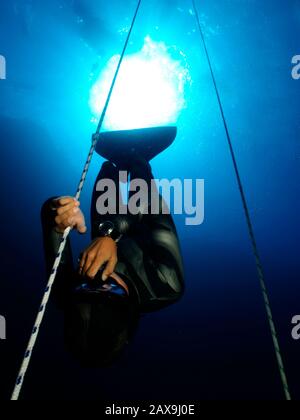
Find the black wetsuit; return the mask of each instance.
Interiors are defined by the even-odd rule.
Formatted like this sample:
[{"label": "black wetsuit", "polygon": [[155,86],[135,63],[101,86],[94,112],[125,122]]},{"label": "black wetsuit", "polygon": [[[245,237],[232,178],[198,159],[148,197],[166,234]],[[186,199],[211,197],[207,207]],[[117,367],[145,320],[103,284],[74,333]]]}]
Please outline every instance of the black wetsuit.
[{"label": "black wetsuit", "polygon": [[[119,171],[111,162],[105,162],[97,178],[93,194],[91,209],[92,239],[99,237],[98,231],[100,223],[106,220],[112,221],[123,236],[118,245],[118,263],[114,271],[128,284],[130,296],[137,302],[141,312],[156,310],[178,301],[184,293],[184,282],[183,267],[178,238],[172,216],[161,212],[157,215],[145,214],[140,214],[136,216],[118,214],[101,216],[97,213],[96,203],[100,193],[96,191],[96,185],[100,179],[112,179],[118,187]],[[46,257],[48,272],[50,271],[62,236],[54,230],[54,219],[55,213],[51,209],[51,199],[44,204],[42,211],[42,219]],[[74,267],[70,242],[68,241],[56,281],[55,290],[64,291],[64,296],[70,292],[74,284],[82,281]],[[137,178],[144,179],[149,186],[153,177],[150,164],[138,162],[128,168],[132,180]],[[160,195],[158,199],[162,202]]]}]

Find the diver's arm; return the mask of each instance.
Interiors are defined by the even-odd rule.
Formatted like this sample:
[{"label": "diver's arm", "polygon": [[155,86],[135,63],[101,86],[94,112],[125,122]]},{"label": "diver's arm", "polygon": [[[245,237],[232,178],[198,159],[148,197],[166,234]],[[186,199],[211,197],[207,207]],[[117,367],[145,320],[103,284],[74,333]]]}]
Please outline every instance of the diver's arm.
[{"label": "diver's arm", "polygon": [[[57,210],[54,204],[57,198],[51,198],[45,202],[42,208],[41,213],[44,247],[46,263],[47,277],[51,274],[54,262],[60,246],[64,234],[58,231],[55,219],[57,216]],[[68,237],[62,256],[60,265],[56,277],[52,292],[52,297],[56,305],[61,309],[63,309],[69,298],[71,290],[76,280],[70,239]]]},{"label": "diver's arm", "polygon": [[[57,254],[63,235],[56,230],[56,225],[55,221],[56,213],[53,208],[53,201],[57,198],[51,198],[43,204],[41,211],[41,216],[43,235],[44,248],[46,264],[47,274],[49,275],[51,272],[55,258]],[[65,266],[69,266],[73,268],[73,261],[71,247],[69,238],[62,256],[61,264]]]}]

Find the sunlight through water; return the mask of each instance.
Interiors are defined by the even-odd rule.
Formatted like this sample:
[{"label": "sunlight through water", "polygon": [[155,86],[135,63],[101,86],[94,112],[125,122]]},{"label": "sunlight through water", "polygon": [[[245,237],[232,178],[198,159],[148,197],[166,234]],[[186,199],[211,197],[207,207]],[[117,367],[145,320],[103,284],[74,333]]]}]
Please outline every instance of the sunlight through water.
[{"label": "sunlight through water", "polygon": [[[182,59],[174,59],[172,55],[172,49],[167,47],[163,42],[154,42],[148,35],[145,39],[143,48],[137,53],[125,57],[115,87],[109,106],[104,124],[104,129],[113,130],[130,129],[175,124],[181,111],[186,106],[185,93],[185,87],[191,83],[191,77],[186,63],[184,53],[178,53]],[[97,122],[103,108],[120,56],[114,55],[109,61],[91,90],[90,97],[90,105],[94,121]]]}]

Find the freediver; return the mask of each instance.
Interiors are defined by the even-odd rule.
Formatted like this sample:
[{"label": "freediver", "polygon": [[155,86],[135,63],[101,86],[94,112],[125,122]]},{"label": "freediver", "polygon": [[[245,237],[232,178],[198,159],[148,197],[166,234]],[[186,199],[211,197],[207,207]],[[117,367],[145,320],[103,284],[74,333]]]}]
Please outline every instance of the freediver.
[{"label": "freediver", "polygon": [[[163,212],[163,199],[157,190],[149,189],[159,202],[159,212],[155,215],[143,210],[145,203],[139,202],[141,211],[137,214],[122,214],[117,210],[124,205],[121,198],[119,179],[119,170],[127,171],[130,176],[130,182],[139,179],[145,180],[149,187],[154,178],[149,161],[170,144],[170,137],[174,136],[174,132],[168,128],[156,130],[151,129],[112,133],[100,140],[98,153],[109,159],[103,164],[96,181],[93,192],[91,208],[92,243],[84,250],[78,261],[78,267],[74,267],[70,240],[66,246],[53,290],[54,297],[65,312],[65,338],[67,347],[84,365],[95,366],[104,366],[112,364],[118,357],[132,336],[138,324],[140,314],[161,309],[178,301],[184,293],[184,272],[178,237],[172,216]],[[56,197],[46,201],[42,208],[42,221],[47,268],[49,274],[65,228],[71,227],[83,235],[87,230],[84,214],[80,208],[80,203],[72,197]],[[112,180],[116,186],[118,200],[115,214],[100,215],[96,208],[96,203],[102,192],[98,192],[96,186],[103,179]],[[136,143],[141,135],[145,139],[144,143]],[[131,147],[134,143],[143,147]]]}]

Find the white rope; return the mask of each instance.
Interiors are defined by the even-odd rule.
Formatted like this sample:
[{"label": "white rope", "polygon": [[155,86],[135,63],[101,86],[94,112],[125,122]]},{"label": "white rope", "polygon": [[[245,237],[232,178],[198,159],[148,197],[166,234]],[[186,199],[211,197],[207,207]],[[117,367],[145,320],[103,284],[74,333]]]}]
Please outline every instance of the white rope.
[{"label": "white rope", "polygon": [[[47,285],[44,294],[38,314],[36,318],[32,332],[24,357],[16,382],[14,390],[11,399],[13,401],[17,401],[19,398],[32,355],[38,336],[39,331],[43,320],[53,285],[55,281],[62,257],[71,229],[69,226],[64,232]],[[80,198],[85,182],[90,165],[97,143],[99,136],[113,91],[126,51],[129,41],[137,16],[142,0],[139,0],[129,33],[126,40],[114,77],[98,126],[96,133],[93,137],[92,145],[89,152],[88,156],[75,197],[77,201]]]}]

